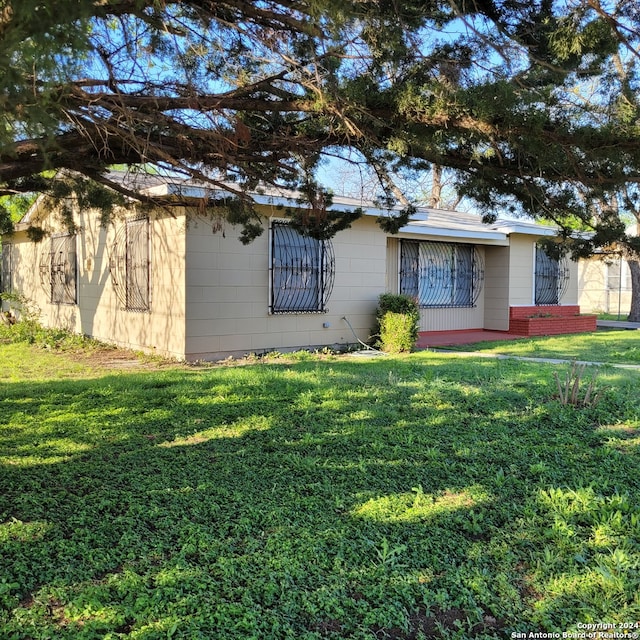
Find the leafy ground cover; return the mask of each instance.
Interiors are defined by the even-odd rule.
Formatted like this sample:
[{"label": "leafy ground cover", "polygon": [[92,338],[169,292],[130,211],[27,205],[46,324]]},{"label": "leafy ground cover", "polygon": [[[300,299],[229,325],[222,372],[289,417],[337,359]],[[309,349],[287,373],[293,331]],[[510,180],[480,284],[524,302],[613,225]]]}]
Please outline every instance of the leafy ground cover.
[{"label": "leafy ground cover", "polygon": [[600,329],[594,333],[536,337],[505,341],[484,342],[454,347],[447,347],[448,350],[469,351],[477,351],[521,357],[535,357],[576,360],[592,362],[627,364],[640,364],[640,330]]},{"label": "leafy ground cover", "polygon": [[588,623],[634,624],[640,617],[640,548],[638,375],[634,371],[604,369],[596,384],[606,386],[597,406],[561,406],[552,372],[567,368],[508,360],[462,359],[428,351],[395,358],[315,357],[203,369],[178,366],[116,371],[22,344],[0,345],[4,368],[0,394],[0,637],[9,639],[46,638],[239,638],[509,638],[521,631],[571,632]]}]

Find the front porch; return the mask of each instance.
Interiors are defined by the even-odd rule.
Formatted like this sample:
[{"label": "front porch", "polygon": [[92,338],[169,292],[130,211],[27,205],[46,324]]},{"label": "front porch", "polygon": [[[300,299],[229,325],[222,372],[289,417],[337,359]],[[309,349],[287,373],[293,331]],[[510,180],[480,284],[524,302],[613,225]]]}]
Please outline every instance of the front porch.
[{"label": "front porch", "polygon": [[420,332],[416,347],[417,349],[470,344],[476,342],[510,340],[534,336],[556,335],[596,331],[597,325],[597,315],[580,315],[580,309],[578,305],[539,306],[531,305],[529,306],[515,306],[510,308],[509,319],[509,331],[486,330],[481,328],[443,331],[426,331]]},{"label": "front porch", "polygon": [[505,331],[493,331],[481,329],[470,329],[466,330],[432,331],[420,332],[418,338],[416,345],[417,349],[435,348],[476,343],[476,342],[510,340],[521,338],[525,336],[515,334]]}]

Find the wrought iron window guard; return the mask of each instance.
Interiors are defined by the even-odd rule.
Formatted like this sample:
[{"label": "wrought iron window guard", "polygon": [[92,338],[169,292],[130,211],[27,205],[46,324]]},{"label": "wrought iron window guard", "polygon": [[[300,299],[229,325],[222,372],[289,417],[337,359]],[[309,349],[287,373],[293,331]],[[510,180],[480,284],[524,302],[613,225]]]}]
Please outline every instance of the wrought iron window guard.
[{"label": "wrought iron window guard", "polygon": [[139,312],[149,312],[151,303],[150,298],[151,291],[150,278],[150,244],[149,221],[148,217],[140,217],[127,220],[117,230],[115,239],[111,247],[109,259],[109,268],[112,284],[117,297],[125,310]]},{"label": "wrought iron window guard", "polygon": [[476,306],[484,281],[484,264],[481,255],[474,245],[426,241],[402,240],[400,256],[400,292],[415,297],[422,308],[467,308]]},{"label": "wrought iron window guard", "polygon": [[271,227],[271,240],[270,279],[271,285],[269,310],[271,314],[300,313],[324,313],[328,311],[327,304],[333,288],[335,276],[335,260],[332,243],[328,240],[319,240],[299,234],[287,221],[273,221]]}]

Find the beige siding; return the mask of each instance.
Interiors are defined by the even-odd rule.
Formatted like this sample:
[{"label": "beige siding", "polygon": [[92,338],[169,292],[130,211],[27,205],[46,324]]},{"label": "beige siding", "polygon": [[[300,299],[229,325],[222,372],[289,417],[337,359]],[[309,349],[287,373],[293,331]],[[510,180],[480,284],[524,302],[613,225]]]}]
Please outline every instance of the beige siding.
[{"label": "beige siding", "polygon": [[387,271],[385,291],[396,294],[399,292],[399,279],[400,257],[400,243],[398,238],[387,238]]},{"label": "beige siding", "polygon": [[[526,236],[513,235],[511,239],[511,275],[510,298],[511,306],[530,305],[535,304],[535,255],[537,239]],[[561,305],[573,305],[578,304],[578,285],[579,281],[577,263],[567,258],[567,266],[569,270],[569,279],[566,290],[560,301]]]},{"label": "beige siding", "polygon": [[[209,222],[201,219],[189,225],[187,235],[186,300],[187,308],[186,337],[186,357],[191,360],[219,358],[232,355],[335,345],[347,345],[370,338],[379,294],[385,291],[386,265],[386,238],[370,218],[357,221],[352,228],[339,233],[332,241],[335,255],[335,283],[328,305],[328,312],[319,314],[269,314],[269,235],[266,220],[264,234],[247,246],[240,244],[235,229],[227,228],[224,233],[213,233]],[[265,210],[266,216],[281,217],[281,212]],[[356,335],[352,333],[346,321],[352,325]]]},{"label": "beige siding", "polygon": [[484,319],[484,308],[482,294],[475,308],[420,309],[420,331],[444,331],[470,329],[482,328]]},{"label": "beige siding", "polygon": [[[77,305],[51,304],[47,287],[41,284],[39,270],[42,251],[48,251],[49,237],[36,245],[28,239],[24,230],[14,235],[14,287],[40,308],[40,320],[46,326],[63,328],[123,346],[171,357],[182,357],[184,350],[184,220],[171,217],[152,217],[150,224],[150,249],[151,312],[138,312],[126,311],[115,293],[109,271],[109,258],[119,221],[107,228],[100,227],[96,212],[79,212],[76,216],[76,223],[81,230],[77,237]],[[49,234],[61,230],[53,215],[44,220],[43,226]],[[126,215],[134,212],[122,212]]]},{"label": "beige siding", "polygon": [[510,247],[487,247],[485,251],[485,278],[484,291],[485,307],[484,328],[492,330],[509,330],[509,297],[510,275]]},{"label": "beige siding", "polygon": [[567,257],[567,266],[569,270],[569,279],[566,291],[560,301],[560,305],[572,305],[579,304],[579,284],[580,280],[579,271],[579,263]]},{"label": "beige siding", "polygon": [[536,238],[524,235],[512,234],[510,238],[509,281],[509,306],[534,305],[534,274]]},{"label": "beige siding", "polygon": [[[40,285],[38,265],[39,264],[38,253],[39,246],[29,241],[25,233],[17,233],[11,237],[13,270],[12,274],[12,289],[14,293],[24,295],[28,300],[29,306],[37,310],[42,306],[44,294]],[[4,307],[13,306],[5,303]]]}]

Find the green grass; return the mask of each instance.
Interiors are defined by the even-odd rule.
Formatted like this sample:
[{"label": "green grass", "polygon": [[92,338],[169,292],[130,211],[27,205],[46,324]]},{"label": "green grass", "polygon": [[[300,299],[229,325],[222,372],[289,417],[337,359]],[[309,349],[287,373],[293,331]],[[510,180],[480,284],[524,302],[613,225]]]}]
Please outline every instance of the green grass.
[{"label": "green grass", "polygon": [[599,320],[626,321],[629,314],[629,309],[623,310],[622,309],[620,314],[616,313],[595,312]]},{"label": "green grass", "polygon": [[640,364],[640,330],[599,329],[596,333],[526,338],[506,341],[484,342],[454,347],[445,347],[449,350],[464,351],[476,351],[520,357],[531,357],[576,360],[591,362],[626,364]]},{"label": "green grass", "polygon": [[290,639],[412,637],[419,629],[430,638],[510,638],[515,632],[576,630],[579,623],[636,621],[640,619],[639,378],[634,371],[603,369],[597,383],[607,387],[596,407],[561,406],[554,396],[553,372],[567,368],[505,360],[463,359],[429,352],[373,360],[327,357],[202,369],[174,366],[155,371],[112,372],[23,344],[0,346],[4,370],[0,400],[0,636],[7,639],[124,638]]}]

